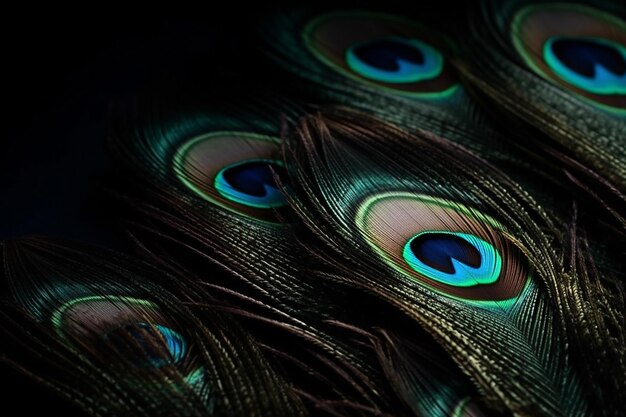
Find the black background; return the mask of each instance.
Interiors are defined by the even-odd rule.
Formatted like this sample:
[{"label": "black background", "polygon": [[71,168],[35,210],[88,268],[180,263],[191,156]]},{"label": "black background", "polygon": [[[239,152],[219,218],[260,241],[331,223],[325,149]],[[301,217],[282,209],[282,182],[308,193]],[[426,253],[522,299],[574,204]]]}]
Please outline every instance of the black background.
[{"label": "black background", "polygon": [[176,16],[166,15],[132,17],[91,12],[89,16],[64,16],[52,18],[43,14],[29,17],[4,28],[6,48],[3,52],[5,122],[0,157],[0,214],[0,240],[28,234],[45,234],[85,240],[110,246],[120,246],[120,238],[106,211],[109,203],[104,184],[115,167],[106,148],[106,138],[109,133],[111,108],[116,102],[132,96],[153,80],[168,73],[179,74],[205,58],[216,44],[231,50],[241,38],[239,27],[249,27],[254,14],[243,15],[225,9],[221,15],[182,13]]}]

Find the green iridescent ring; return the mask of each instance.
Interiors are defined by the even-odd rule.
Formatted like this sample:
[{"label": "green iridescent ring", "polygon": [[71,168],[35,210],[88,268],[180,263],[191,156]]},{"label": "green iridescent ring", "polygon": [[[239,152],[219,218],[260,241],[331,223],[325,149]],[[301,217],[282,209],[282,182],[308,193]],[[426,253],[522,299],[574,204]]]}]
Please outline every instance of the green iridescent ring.
[{"label": "green iridescent ring", "polygon": [[313,19],[304,28],[302,34],[304,45],[319,61],[341,74],[351,79],[380,89],[386,92],[414,98],[434,100],[452,98],[462,90],[458,81],[444,58],[440,48],[453,49],[447,40],[413,21],[397,16],[360,11],[328,13]]},{"label": "green iridescent ring", "polygon": [[513,46],[526,65],[539,76],[568,90],[584,101],[615,116],[626,117],[626,24],[620,19],[605,12],[581,5],[553,3],[526,6],[519,10],[512,19],[510,29]]},{"label": "green iridescent ring", "polygon": [[177,179],[197,196],[224,209],[255,219],[275,223],[277,218],[276,210],[287,209],[287,201],[276,181],[276,175],[282,179],[286,176],[285,164],[275,157],[280,153],[280,140],[274,137],[249,132],[227,131],[217,131],[200,135],[182,144],[173,156],[173,169]]},{"label": "green iridescent ring", "polygon": [[[105,319],[99,323],[95,320],[85,322],[85,327],[94,326],[94,330],[100,328],[106,334],[113,334],[117,331],[130,332],[140,343],[146,336],[161,339],[169,355],[169,359],[154,357],[145,365],[155,368],[159,368],[163,366],[180,362],[185,356],[188,350],[187,343],[181,334],[162,324],[145,322],[143,316],[125,323],[133,326],[132,328],[120,327],[115,324],[116,317],[110,317],[113,321],[108,323]],[[66,338],[71,326],[75,323],[76,318],[69,322],[69,326],[64,322],[67,315],[78,307],[91,305],[91,309],[94,311],[105,306],[105,310],[111,306],[116,306],[115,311],[122,311],[120,307],[129,308],[129,312],[138,307],[142,310],[153,311],[158,311],[156,305],[148,301],[131,297],[111,296],[87,296],[74,299],[65,303],[52,314],[51,319],[53,326],[62,338]],[[81,330],[74,329],[73,333],[78,336]],[[88,337],[89,331],[84,335]],[[98,317],[97,313],[93,317]],[[82,317],[81,313],[78,318]]]},{"label": "green iridescent ring", "polygon": [[368,244],[385,263],[410,281],[418,283],[444,296],[483,307],[501,309],[510,307],[523,296],[531,281],[526,260],[512,243],[497,221],[463,205],[434,197],[403,192],[389,192],[370,197],[360,205],[355,219],[357,227]]}]

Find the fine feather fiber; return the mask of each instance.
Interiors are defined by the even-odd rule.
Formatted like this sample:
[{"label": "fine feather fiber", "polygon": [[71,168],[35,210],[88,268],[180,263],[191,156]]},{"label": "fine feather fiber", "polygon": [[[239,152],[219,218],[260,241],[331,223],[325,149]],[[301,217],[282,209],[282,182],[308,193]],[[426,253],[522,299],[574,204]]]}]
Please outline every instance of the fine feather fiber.
[{"label": "fine feather fiber", "polygon": [[[466,52],[472,56],[472,60],[464,60],[462,67],[471,84],[477,85],[476,92],[498,102],[498,106],[492,109],[523,119],[547,135],[550,145],[565,150],[566,154],[573,154],[577,160],[609,179],[622,191],[624,186],[624,139],[626,135],[624,120],[624,93],[619,94],[593,95],[581,87],[576,89],[545,70],[537,69],[536,65],[546,65],[531,43],[534,27],[526,27],[534,23],[532,14],[548,13],[564,15],[562,24],[554,28],[556,35],[600,36],[615,37],[624,42],[624,18],[626,12],[621,4],[610,2],[568,2],[537,4],[521,1],[501,3],[485,0],[472,16],[472,31],[477,34],[467,46]],[[613,101],[604,102],[603,98],[613,97]],[[575,33],[576,26],[581,27],[579,35]],[[533,139],[529,138],[528,146],[532,146]]]},{"label": "fine feather fiber", "polygon": [[[326,322],[341,319],[348,314],[358,317],[362,314],[359,310],[352,312],[338,300],[350,297],[343,288],[337,288],[309,278],[301,272],[302,265],[314,261],[305,257],[299,246],[293,219],[288,223],[289,212],[275,213],[282,208],[265,210],[227,201],[209,184],[191,188],[188,183],[205,180],[197,176],[196,166],[201,163],[211,164],[213,158],[219,163],[219,157],[209,154],[203,162],[189,154],[189,181],[179,181],[182,170],[170,167],[177,149],[198,137],[198,131],[209,134],[206,144],[212,150],[219,151],[222,144],[220,135],[236,133],[240,137],[248,136],[235,151],[231,163],[243,152],[242,158],[280,158],[279,127],[258,111],[242,111],[246,105],[242,104],[236,112],[210,112],[190,119],[190,113],[169,109],[167,118],[163,117],[159,122],[134,132],[142,135],[138,141],[133,135],[119,138],[122,154],[131,167],[142,169],[143,182],[133,192],[144,196],[145,202],[130,201],[141,214],[142,221],[133,221],[131,229],[141,249],[169,269],[191,268],[197,277],[197,302],[204,302],[203,294],[214,291],[254,310],[244,315],[275,327],[269,338],[263,332],[259,335],[267,349],[295,364],[313,377],[313,381],[300,388],[303,392],[310,390],[310,383],[320,387],[321,392],[307,393],[305,397],[321,408],[336,413],[374,414],[393,409],[390,390],[386,389],[380,370],[370,365],[372,354],[355,345],[347,346],[347,339]],[[219,279],[207,275],[206,271],[217,266],[232,272]],[[277,139],[271,152],[255,147],[260,137],[262,145],[269,136]],[[326,395],[337,398],[333,400],[317,398]],[[203,128],[195,131],[188,127],[198,125]],[[320,305],[319,298],[327,301]]]},{"label": "fine feather fiber", "polygon": [[[271,370],[247,334],[216,311],[194,314],[160,284],[184,285],[180,279],[176,280],[125,256],[75,244],[65,245],[49,240],[31,238],[3,243],[4,283],[9,291],[3,302],[3,339],[20,349],[20,362],[9,363],[36,377],[92,415],[228,415],[255,414],[294,415],[304,414],[301,406],[289,396],[287,386]],[[168,351],[163,350],[164,338]]]},{"label": "fine feather fiber", "polygon": [[[585,351],[598,341],[590,339],[580,346],[584,351],[576,353],[568,339],[579,342],[589,337],[589,322],[578,315],[583,314],[603,323],[618,312],[619,306],[601,318],[604,303],[588,298],[583,309],[575,299],[582,296],[592,281],[585,270],[578,270],[566,254],[553,249],[570,240],[568,225],[550,217],[514,184],[488,165],[451,144],[426,134],[421,142],[379,122],[373,126],[362,126],[367,117],[348,113],[346,124],[345,116],[311,117],[301,122],[294,141],[287,142],[288,154],[298,161],[295,184],[302,184],[301,194],[308,197],[295,205],[297,210],[324,244],[311,250],[344,272],[333,279],[351,283],[386,298],[420,322],[444,345],[470,375],[482,378],[478,382],[494,399],[498,398],[519,413],[530,412],[548,415],[583,415],[587,413],[581,386],[573,367],[576,355],[591,360]],[[443,293],[440,286],[433,291],[393,265],[400,261],[395,253],[385,254],[376,244],[402,236],[402,232],[393,228],[404,226],[391,216],[398,215],[415,223],[433,222],[426,217],[417,218],[420,207],[412,207],[408,201],[425,194],[445,199],[447,205],[460,213],[458,219],[444,217],[431,206],[423,216],[433,216],[452,231],[470,230],[474,233],[490,233],[489,238],[499,245],[506,239],[512,243],[502,255],[517,258],[511,262],[527,263],[528,280],[513,298],[489,303],[500,295],[486,287],[482,305],[474,293],[470,299]],[[356,224],[363,210],[358,208],[373,195],[390,195],[405,206],[379,209],[380,215],[368,223]],[[476,224],[471,217],[482,218],[486,215],[495,217],[499,230],[480,230],[485,224]],[[606,339],[612,348],[616,362],[606,363],[607,368],[620,363],[621,347]],[[480,370],[493,369],[495,363],[499,371],[492,376]],[[420,165],[413,165],[411,155],[420,154]],[[457,169],[450,171],[450,155],[460,156],[453,161]],[[514,274],[514,265],[510,265],[502,274]],[[550,334],[550,343],[537,335]],[[519,285],[511,275],[509,285]],[[532,385],[522,382],[527,378],[534,381]],[[596,366],[605,359],[598,356]],[[379,239],[374,234],[387,234]],[[573,262],[584,263],[584,258]]]},{"label": "fine feather fiber", "polygon": [[114,167],[93,188],[106,203],[106,221],[124,243],[119,247],[40,233],[0,236],[0,365],[50,403],[50,412],[84,416],[218,416],[621,417],[626,399],[626,340],[624,284],[626,277],[626,170],[625,137],[626,29],[623,5],[603,1],[553,2],[476,0],[461,8],[416,6],[393,1],[270,7],[242,20],[239,30],[193,42],[185,53],[193,56],[145,79],[129,95],[111,96],[103,146]]}]

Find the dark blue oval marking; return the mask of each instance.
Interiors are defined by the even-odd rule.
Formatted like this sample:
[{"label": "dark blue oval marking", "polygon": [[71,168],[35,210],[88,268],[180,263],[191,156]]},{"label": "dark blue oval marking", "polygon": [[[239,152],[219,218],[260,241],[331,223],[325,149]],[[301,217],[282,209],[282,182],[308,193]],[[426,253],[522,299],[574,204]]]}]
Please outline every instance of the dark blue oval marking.
[{"label": "dark blue oval marking", "polygon": [[426,277],[448,285],[466,287],[484,284],[491,284],[497,281],[500,275],[502,264],[501,257],[493,245],[471,234],[443,231],[430,231],[417,234],[408,241],[403,250],[403,256],[408,265],[416,271]]},{"label": "dark blue oval marking", "polygon": [[601,38],[551,37],[544,46],[544,55],[546,63],[560,78],[575,86],[595,94],[626,94],[626,47],[616,42]]},{"label": "dark blue oval marking", "polygon": [[276,175],[282,178],[286,178],[286,171],[282,162],[277,160],[260,160],[250,160],[236,163],[223,168],[216,177],[215,182],[215,187],[222,196],[230,200],[245,205],[260,208],[273,208],[285,206],[287,202],[277,185],[274,176]]}]

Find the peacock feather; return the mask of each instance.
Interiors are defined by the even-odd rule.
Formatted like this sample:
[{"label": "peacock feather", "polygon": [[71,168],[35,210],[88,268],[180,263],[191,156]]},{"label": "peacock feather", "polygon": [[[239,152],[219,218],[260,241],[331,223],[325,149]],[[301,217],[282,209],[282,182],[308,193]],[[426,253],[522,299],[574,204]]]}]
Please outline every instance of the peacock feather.
[{"label": "peacock feather", "polygon": [[[425,136],[422,141],[407,140],[407,134],[362,115],[349,113],[303,119],[291,144],[302,202],[295,205],[298,211],[323,243],[311,249],[342,272],[332,278],[375,293],[407,312],[445,346],[463,369],[475,378],[493,399],[520,414],[532,412],[541,415],[585,415],[589,407],[580,379],[587,373],[575,370],[576,357],[592,360],[586,351],[594,342],[587,340],[589,322],[572,320],[578,314],[590,314],[603,322],[618,312],[619,306],[602,318],[606,304],[588,300],[583,310],[572,301],[589,289],[591,277],[575,266],[586,262],[564,223],[546,213],[515,184],[487,164],[440,138]],[[575,258],[565,265],[566,254],[555,251],[554,246],[574,251]],[[551,335],[552,344],[546,345],[536,332]],[[611,349],[618,363],[621,347],[616,343]],[[489,370],[499,363],[497,374],[489,375]],[[596,357],[596,372],[603,359]],[[419,154],[420,165],[412,164]],[[535,381],[531,384],[522,383],[526,379]],[[583,350],[576,354],[576,344]],[[450,172],[452,164],[459,169]]]},{"label": "peacock feather", "polygon": [[211,311],[210,303],[196,315],[165,287],[184,285],[184,280],[171,277],[117,253],[75,244],[64,244],[51,240],[28,238],[3,243],[4,285],[9,290],[3,301],[2,336],[23,350],[18,361],[11,360],[9,364],[27,372],[88,412],[98,415],[213,415],[267,414],[282,415],[305,415],[301,405],[290,396],[287,385],[276,376],[246,332],[229,321],[223,313]]},{"label": "peacock feather", "polygon": [[[577,2],[531,3],[519,1],[500,4],[486,0],[476,12],[471,26],[477,35],[466,50],[473,57],[463,65],[470,82],[479,85],[480,93],[499,103],[498,109],[528,123],[546,135],[550,146],[562,150],[583,167],[578,167],[572,160],[568,163],[582,172],[584,167],[603,176],[622,191],[624,184],[623,176],[624,158],[623,153],[625,94],[624,90],[626,26],[623,19],[624,10],[616,4],[597,2]],[[526,140],[526,146],[536,146],[535,140]],[[486,73],[490,73],[489,82],[484,82]]]}]

